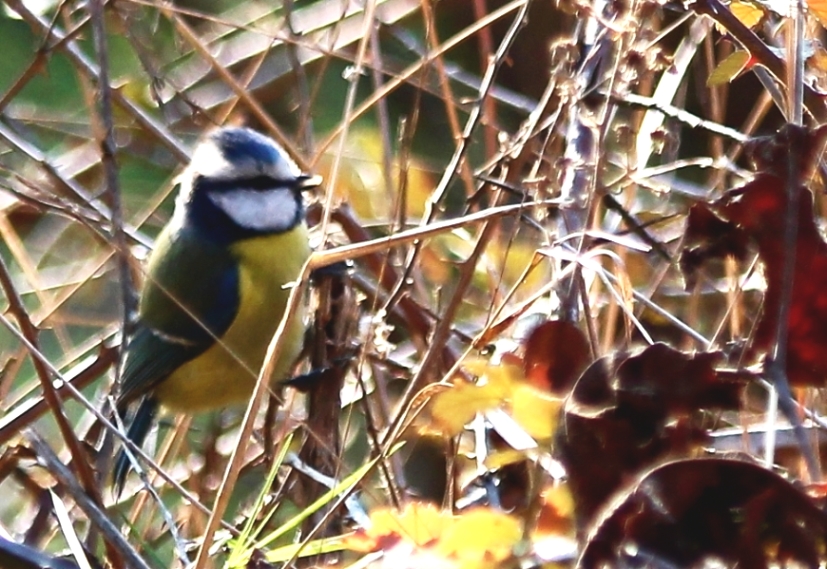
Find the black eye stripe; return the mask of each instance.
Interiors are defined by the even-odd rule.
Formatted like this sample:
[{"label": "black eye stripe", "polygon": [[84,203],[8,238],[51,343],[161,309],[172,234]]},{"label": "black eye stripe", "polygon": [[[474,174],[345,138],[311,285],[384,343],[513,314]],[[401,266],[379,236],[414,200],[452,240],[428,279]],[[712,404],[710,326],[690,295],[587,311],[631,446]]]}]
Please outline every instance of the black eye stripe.
[{"label": "black eye stripe", "polygon": [[301,177],[296,179],[284,180],[280,180],[267,176],[259,176],[243,178],[237,178],[229,180],[218,180],[212,179],[202,176],[198,176],[194,181],[194,185],[201,189],[218,192],[235,190],[241,188],[259,191],[271,190],[281,188],[295,188],[305,177]]}]

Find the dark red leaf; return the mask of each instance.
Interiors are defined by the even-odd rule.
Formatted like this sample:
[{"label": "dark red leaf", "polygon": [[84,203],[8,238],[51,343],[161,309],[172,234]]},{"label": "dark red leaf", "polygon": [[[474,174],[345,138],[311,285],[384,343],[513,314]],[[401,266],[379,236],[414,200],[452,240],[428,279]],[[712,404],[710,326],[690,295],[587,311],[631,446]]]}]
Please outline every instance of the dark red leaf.
[{"label": "dark red leaf", "polygon": [[566,468],[575,503],[578,526],[582,529],[609,497],[629,479],[664,457],[686,455],[699,443],[706,440],[706,434],[694,411],[700,408],[734,409],[739,407],[742,383],[719,379],[714,367],[719,358],[718,353],[687,354],[657,343],[634,355],[623,354],[598,360],[583,373],[566,404],[555,439],[557,453]]},{"label": "dark red leaf", "polygon": [[525,342],[525,351],[524,366],[526,378],[535,386],[561,396],[567,394],[590,360],[590,351],[588,342],[583,333],[574,324],[564,321],[549,321],[535,327]]},{"label": "dark red leaf", "polygon": [[747,567],[785,566],[789,561],[817,568],[824,559],[824,541],[827,534],[827,516],[802,492],[780,476],[752,463],[723,459],[710,458],[676,461],[656,468],[631,485],[600,518],[590,532],[578,564],[580,568],[629,566],[666,567],[705,567],[704,561],[715,562],[716,566]]},{"label": "dark red leaf", "polygon": [[748,238],[746,233],[741,230],[734,224],[721,219],[704,203],[699,203],[692,206],[689,211],[685,236],[685,247],[681,253],[679,263],[683,275],[686,281],[687,288],[691,289],[695,287],[697,271],[711,259],[723,258],[731,256],[739,260],[745,259],[748,247]]},{"label": "dark red leaf", "polygon": [[741,383],[720,380],[714,367],[721,359],[721,354],[716,352],[708,353],[686,354],[659,342],[647,348],[638,355],[630,357],[618,367],[617,374],[619,382],[617,388],[619,398],[640,412],[645,410],[653,414],[664,412],[670,414],[689,413],[700,408],[734,409],[739,407]]},{"label": "dark red leaf", "polygon": [[[755,333],[751,355],[757,356],[770,350],[775,340],[779,305],[783,289],[783,270],[785,258],[792,253],[785,248],[785,213],[787,206],[787,170],[792,167],[800,185],[794,190],[798,193],[797,232],[792,297],[788,323],[788,357],[787,374],[792,385],[823,385],[827,379],[827,299],[827,247],[816,226],[813,214],[813,197],[804,185],[822,147],[827,128],[809,132],[799,127],[786,127],[775,136],[752,143],[751,153],[761,169],[751,182],[728,192],[711,206],[724,218],[743,232],[756,247],[764,265],[767,284],[763,311]],[[717,253],[730,253],[724,249],[718,249],[709,242],[706,246],[710,257]],[[693,239],[702,232],[702,223],[697,227],[690,227]],[[718,234],[734,235],[731,231],[718,226]]]}]

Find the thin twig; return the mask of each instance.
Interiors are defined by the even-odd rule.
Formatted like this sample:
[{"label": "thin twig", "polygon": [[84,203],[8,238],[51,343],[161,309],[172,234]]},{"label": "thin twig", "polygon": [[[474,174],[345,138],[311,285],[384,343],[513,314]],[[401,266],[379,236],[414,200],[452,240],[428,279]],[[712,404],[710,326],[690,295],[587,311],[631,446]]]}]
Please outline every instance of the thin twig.
[{"label": "thin twig", "polygon": [[[128,446],[131,452],[138,456],[156,469],[160,477],[174,488],[188,501],[202,512],[209,514],[210,510],[199,501],[197,497],[186,490],[161,468],[137,445],[132,441],[92,404],[75,385],[64,376],[35,345],[28,340],[22,331],[18,329],[0,312],[0,323],[8,329],[25,347],[29,352],[34,360],[40,363],[47,371],[52,376],[58,380],[61,388],[65,389],[69,392],[69,396],[75,399],[90,413],[120,440],[121,444]],[[236,532],[232,525],[222,523],[229,532]]]},{"label": "thin twig", "polygon": [[[795,135],[795,131],[790,130],[790,139],[787,145],[786,191],[787,195],[783,241],[785,254],[783,259],[782,274],[774,341],[771,358],[767,363],[767,375],[778,392],[778,404],[792,425],[808,469],[811,480],[818,483],[821,479],[820,464],[809,444],[794,402],[787,373],[787,364],[790,310],[792,305],[795,273],[798,251],[798,222],[800,210],[799,206],[803,177],[800,144],[794,143],[802,138]],[[795,81],[803,82],[803,60],[801,51],[803,39],[803,6],[798,1],[797,9],[788,21],[788,56],[792,59],[788,68],[788,109],[789,119],[799,132],[803,118],[803,96],[802,85],[795,85]],[[772,446],[768,444],[768,456],[772,456]]]},{"label": "thin twig", "polygon": [[[7,0],[6,5],[19,14],[24,21],[38,34],[54,37],[56,45],[66,54],[77,70],[81,72],[95,82],[99,82],[99,72],[97,68],[87,57],[75,41],[65,41],[68,35],[51,28],[48,22],[28,9],[22,0]],[[112,94],[113,100],[161,143],[176,157],[183,162],[187,162],[189,158],[189,153],[176,138],[171,135],[165,126],[148,114],[136,103],[129,98],[120,90],[114,90]]]},{"label": "thin twig", "polygon": [[[383,85],[381,90],[372,93],[359,105],[354,109],[351,117],[354,121],[362,116],[380,100],[402,86],[416,74],[421,72],[428,65],[461,43],[467,40],[480,30],[491,25],[516,10],[520,10],[524,7],[526,0],[513,0],[507,4],[493,11],[483,19],[475,22],[469,27],[440,44],[439,49],[428,53],[420,60],[401,71]],[[344,126],[340,124],[316,147],[316,160],[341,136]],[[490,93],[491,89],[480,84],[479,91]]]},{"label": "thin twig", "polygon": [[91,16],[94,40],[98,61],[98,79],[99,117],[102,124],[102,131],[98,137],[101,153],[101,159],[110,211],[112,240],[115,247],[121,291],[123,334],[128,335],[131,328],[132,317],[137,308],[137,299],[130,269],[130,257],[123,228],[124,224],[117,164],[115,156],[116,150],[112,101],[112,91],[109,79],[109,69],[108,52],[104,19],[104,0],[92,0],[89,5],[89,11]]},{"label": "thin twig", "polygon": [[334,201],[335,191],[339,182],[338,178],[350,127],[354,121],[353,113],[356,99],[357,90],[365,61],[370,38],[370,30],[374,24],[376,0],[368,0],[363,19],[363,35],[358,45],[356,58],[352,67],[348,69],[347,77],[348,87],[345,98],[343,116],[340,123],[341,133],[339,140],[339,145],[334,157],[330,175],[327,185],[321,224],[321,234],[325,243],[328,238],[329,224]]},{"label": "thin twig", "polygon": [[[24,428],[30,425],[49,410],[49,405],[44,397],[26,399],[24,403],[2,417],[0,421],[0,445],[4,445],[19,434]],[[80,363],[63,377],[78,390],[82,389],[101,377],[117,360],[118,348],[101,346],[100,352],[95,356],[91,356]],[[69,398],[73,397],[73,392],[60,383],[56,388],[60,398]]]},{"label": "thin twig", "polygon": [[60,460],[45,440],[33,430],[29,430],[24,433],[27,440],[48,471],[68,493],[83,513],[102,533],[107,544],[111,545],[126,562],[131,569],[151,569],[120,533],[119,529],[111,522],[106,512],[79,482],[72,473]]},{"label": "thin twig", "polygon": [[[0,286],[3,290],[9,303],[9,310],[17,322],[20,328],[19,332],[32,357],[32,361],[41,384],[43,395],[58,426],[62,436],[71,454],[80,479],[89,494],[100,503],[100,497],[92,470],[85,452],[77,438],[65,412],[62,399],[55,387],[51,371],[33,352],[39,352],[38,331],[33,324],[12,281],[11,275],[6,265],[5,260],[0,257]],[[9,328],[12,333],[17,332],[5,316],[0,315],[0,319]]]},{"label": "thin twig", "polygon": [[[759,64],[770,71],[780,82],[786,82],[788,78],[787,67],[786,63],[771,50],[752,30],[747,27],[725,6],[717,0],[696,0],[689,5],[696,13],[708,16],[726,29],[728,33],[740,43]],[[810,112],[820,125],[827,120],[827,106],[822,95],[810,86],[802,81],[800,85],[802,89],[802,97],[806,110]]]}]

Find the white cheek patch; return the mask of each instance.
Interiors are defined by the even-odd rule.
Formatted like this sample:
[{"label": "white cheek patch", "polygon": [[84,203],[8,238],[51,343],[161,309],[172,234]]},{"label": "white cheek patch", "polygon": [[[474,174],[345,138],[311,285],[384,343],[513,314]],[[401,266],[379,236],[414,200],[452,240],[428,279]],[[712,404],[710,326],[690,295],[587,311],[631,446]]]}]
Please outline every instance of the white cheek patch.
[{"label": "white cheek patch", "polygon": [[298,213],[298,205],[295,196],[291,190],[282,188],[269,190],[259,190],[241,189],[208,193],[210,200],[223,211],[238,225],[243,228],[266,232],[276,232],[288,230],[295,224]]}]

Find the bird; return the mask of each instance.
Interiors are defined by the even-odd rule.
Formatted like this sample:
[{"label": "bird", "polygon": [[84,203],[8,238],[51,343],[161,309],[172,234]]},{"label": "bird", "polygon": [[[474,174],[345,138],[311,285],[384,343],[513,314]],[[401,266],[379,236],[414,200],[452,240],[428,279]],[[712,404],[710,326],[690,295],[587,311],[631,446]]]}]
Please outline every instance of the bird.
[{"label": "bird", "polygon": [[[128,425],[126,437],[140,447],[150,430],[160,409],[183,413],[197,413],[245,402],[251,395],[268,346],[285,311],[291,287],[311,254],[302,193],[320,185],[321,178],[304,173],[277,142],[264,135],[245,127],[223,127],[210,132],[196,145],[190,163],[182,173],[173,215],[160,233],[150,255],[135,318],[121,357],[120,390],[116,398],[116,410]],[[274,382],[285,380],[302,349],[305,331],[306,306],[302,305],[285,332],[281,353],[271,376]],[[121,448],[112,473],[116,494],[121,495],[131,463]]]}]

